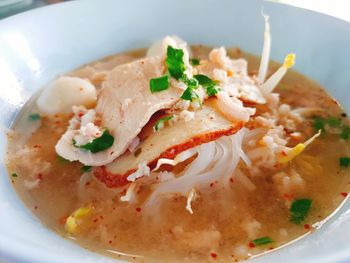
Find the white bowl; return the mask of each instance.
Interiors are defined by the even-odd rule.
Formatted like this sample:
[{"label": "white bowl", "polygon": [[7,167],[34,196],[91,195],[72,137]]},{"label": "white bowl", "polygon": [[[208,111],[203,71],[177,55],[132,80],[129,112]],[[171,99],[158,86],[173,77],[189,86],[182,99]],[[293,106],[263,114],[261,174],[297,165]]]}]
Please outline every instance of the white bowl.
[{"label": "white bowl", "polygon": [[[342,104],[346,110],[350,110],[350,96],[348,92],[350,81],[349,69],[350,25],[343,21],[317,13],[287,6],[257,1],[243,1],[223,0],[219,1],[187,0],[168,1],[154,0],[141,1],[87,0],[69,2],[38,9],[0,21],[0,121],[2,127],[9,127],[19,110],[34,92],[61,73],[71,70],[83,64],[104,56],[131,49],[149,46],[152,41],[168,34],[177,34],[189,42],[210,45],[238,46],[251,53],[260,54],[262,48],[263,24],[261,9],[270,16],[272,31],[272,59],[281,61],[288,52],[295,52],[297,56],[296,69],[325,86]],[[3,163],[0,168],[0,262],[66,262],[110,262],[115,261],[90,252],[60,237],[42,225],[21,202],[12,188]],[[350,228],[350,202],[346,203],[321,229],[294,243],[251,261],[256,262],[350,262],[350,252],[348,248]],[[1,133],[0,144],[1,158],[4,158],[6,142],[5,134]]]}]

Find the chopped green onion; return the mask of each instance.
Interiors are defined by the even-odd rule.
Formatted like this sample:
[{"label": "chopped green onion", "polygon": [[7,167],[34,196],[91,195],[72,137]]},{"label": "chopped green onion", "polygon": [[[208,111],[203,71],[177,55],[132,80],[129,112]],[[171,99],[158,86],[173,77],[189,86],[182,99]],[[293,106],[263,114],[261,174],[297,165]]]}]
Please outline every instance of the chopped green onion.
[{"label": "chopped green onion", "polygon": [[312,201],[313,200],[307,199],[297,199],[293,201],[293,202],[290,209],[290,220],[292,223],[299,224],[305,219],[308,214],[311,207]]},{"label": "chopped green onion", "polygon": [[17,173],[12,173],[11,176],[14,177],[18,177]]},{"label": "chopped green onion", "polygon": [[253,240],[252,243],[256,246],[258,246],[268,244],[274,242],[270,237],[266,236],[264,237],[263,237]]},{"label": "chopped green onion", "polygon": [[350,127],[348,126],[343,126],[340,134],[340,138],[345,139],[343,140],[347,140],[349,138],[350,134]]},{"label": "chopped green onion", "polygon": [[194,58],[190,59],[190,61],[191,65],[195,66],[200,65],[200,60],[196,58]]},{"label": "chopped green onion", "polygon": [[164,127],[165,122],[166,122],[172,119],[173,118],[172,114],[171,116],[167,116],[162,118],[157,121],[154,127],[156,131],[158,131]]},{"label": "chopped green onion", "polygon": [[30,113],[29,118],[31,121],[35,121],[40,120],[41,116],[38,114],[31,114]]},{"label": "chopped green onion", "polygon": [[339,163],[341,167],[346,168],[350,165],[350,158],[348,157],[340,157],[339,159]]},{"label": "chopped green onion", "polygon": [[152,93],[159,92],[168,89],[169,85],[168,75],[166,75],[156,78],[150,79],[150,89]]},{"label": "chopped green onion", "polygon": [[90,172],[92,167],[93,166],[88,166],[85,165],[81,168],[81,172],[85,173],[86,172]]},{"label": "chopped green onion", "polygon": [[177,80],[178,80],[182,77],[186,68],[183,60],[184,52],[182,49],[177,49],[170,46],[168,46],[167,49],[167,54],[166,63],[168,68],[169,74]]},{"label": "chopped green onion", "polygon": [[102,136],[95,139],[91,142],[86,144],[77,146],[75,141],[73,139],[73,145],[79,148],[80,148],[84,149],[93,153],[99,152],[107,149],[113,145],[114,141],[114,137],[110,134],[108,130],[107,129],[103,132]]},{"label": "chopped green onion", "polygon": [[330,127],[334,128],[342,126],[341,125],[341,120],[335,117],[330,117],[327,119],[327,123]]}]

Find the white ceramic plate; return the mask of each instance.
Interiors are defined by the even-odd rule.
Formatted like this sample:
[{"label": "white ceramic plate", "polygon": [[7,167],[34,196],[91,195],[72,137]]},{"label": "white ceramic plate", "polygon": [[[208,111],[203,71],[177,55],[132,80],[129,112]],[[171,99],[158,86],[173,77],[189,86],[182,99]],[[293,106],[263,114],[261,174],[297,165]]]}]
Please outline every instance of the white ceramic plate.
[{"label": "white ceramic plate", "polygon": [[[176,0],[171,1],[157,0],[138,1],[96,0],[84,0],[64,3],[35,10],[0,21],[0,122],[2,127],[9,127],[19,110],[34,92],[61,73],[71,70],[83,64],[104,56],[131,49],[148,46],[155,40],[167,34],[177,34],[190,43],[195,44],[238,46],[251,53],[261,54],[263,31],[262,5],[265,13],[269,14],[272,28],[272,59],[281,61],[288,52],[295,52],[297,56],[296,69],[325,86],[342,104],[348,112],[350,108],[350,96],[348,92],[350,77],[348,71],[350,67],[350,25],[343,21],[317,13],[287,6],[258,1],[210,0]],[[16,195],[7,176],[5,168],[2,163],[0,170],[0,262],[61,262],[110,262],[115,261],[90,252],[59,236],[44,227],[22,203]],[[350,205],[348,201],[320,230],[292,244],[264,256],[252,260],[252,262],[350,262],[349,238],[350,228]],[[4,158],[6,139],[4,133],[0,133],[0,158]]]}]

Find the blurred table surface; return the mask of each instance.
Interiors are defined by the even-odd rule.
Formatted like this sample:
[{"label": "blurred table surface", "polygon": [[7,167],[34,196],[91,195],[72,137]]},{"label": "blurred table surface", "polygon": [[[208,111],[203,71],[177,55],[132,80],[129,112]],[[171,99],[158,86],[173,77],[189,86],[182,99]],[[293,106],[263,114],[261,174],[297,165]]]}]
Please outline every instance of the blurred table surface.
[{"label": "blurred table surface", "polygon": [[[264,2],[272,2],[286,4],[308,9],[331,15],[350,22],[350,0],[266,0],[262,2],[262,6]],[[63,2],[68,0],[0,0],[0,19],[31,9],[55,3]],[[173,0],[162,0],[165,1],[175,1]],[[82,0],[76,0],[79,1],[84,1]],[[103,0],[100,1],[103,3]]]}]

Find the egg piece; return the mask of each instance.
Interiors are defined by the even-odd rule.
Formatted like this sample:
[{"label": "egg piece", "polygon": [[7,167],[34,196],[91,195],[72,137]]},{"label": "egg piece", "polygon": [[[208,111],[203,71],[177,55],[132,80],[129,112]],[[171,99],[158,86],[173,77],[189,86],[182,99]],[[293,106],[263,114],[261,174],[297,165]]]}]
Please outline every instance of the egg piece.
[{"label": "egg piece", "polygon": [[96,90],[94,86],[87,80],[76,77],[62,76],[57,79],[50,84],[43,91],[37,100],[37,105],[41,113],[45,114],[50,115],[61,113],[68,113],[72,112],[72,106],[77,105],[83,105],[87,107],[91,107],[95,104],[97,97]]}]

